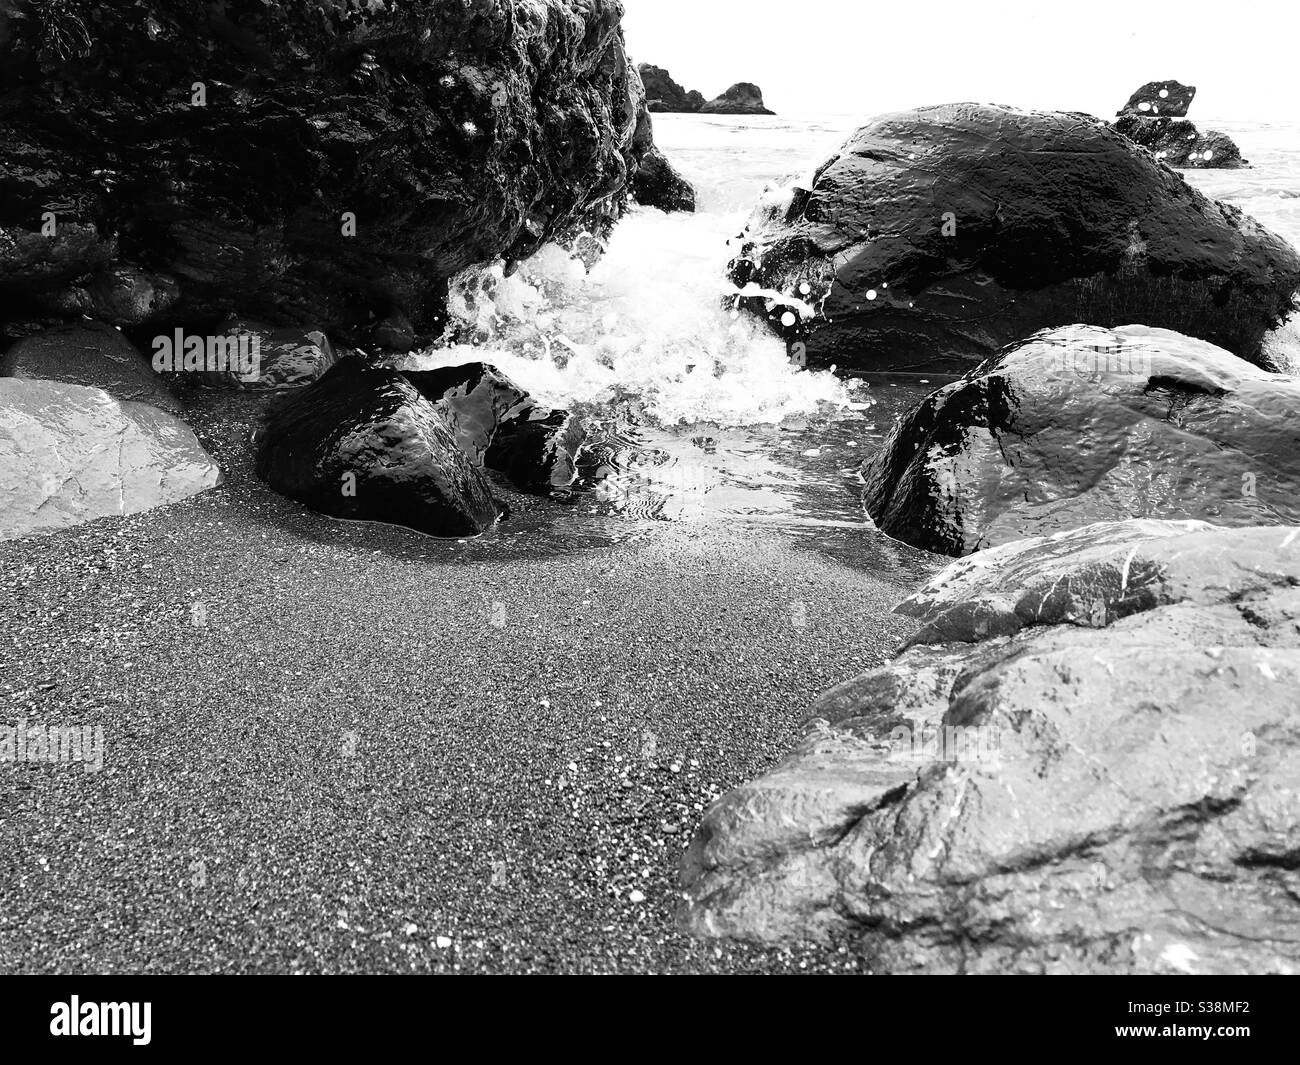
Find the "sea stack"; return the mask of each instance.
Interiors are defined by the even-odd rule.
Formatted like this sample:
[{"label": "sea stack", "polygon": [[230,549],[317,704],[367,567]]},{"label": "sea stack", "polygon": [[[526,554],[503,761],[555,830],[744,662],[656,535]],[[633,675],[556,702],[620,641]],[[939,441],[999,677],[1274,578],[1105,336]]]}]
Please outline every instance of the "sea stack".
[{"label": "sea stack", "polygon": [[741,82],[730,87],[720,96],[700,107],[701,113],[713,114],[775,115],[775,113],[766,108],[760,87],[751,83]]}]

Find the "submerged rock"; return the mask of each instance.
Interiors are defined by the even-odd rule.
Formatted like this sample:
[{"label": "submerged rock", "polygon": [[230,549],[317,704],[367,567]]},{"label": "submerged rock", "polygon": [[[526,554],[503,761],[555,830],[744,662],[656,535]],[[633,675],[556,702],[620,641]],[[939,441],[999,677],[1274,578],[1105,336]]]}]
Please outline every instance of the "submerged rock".
[{"label": "submerged rock", "polygon": [[1047,534],[1089,523],[1131,517],[1210,520],[1227,527],[1300,522],[1300,379],[1265,372],[1210,344],[1138,325],[1113,329],[1073,326],[1034,335],[927,397],[894,427],[881,449],[865,468],[865,508],[883,532],[914,545],[956,557],[1032,535]]},{"label": "submerged rock", "polygon": [[[1125,522],[1028,541],[957,564],[937,579],[944,614],[914,605],[924,617],[1017,618],[1018,625],[937,627],[892,663],[829,691],[815,706],[806,737],[782,765],[714,802],[684,858],[682,923],[695,934],[771,943],[834,937],[882,972],[1169,973],[1295,972],[1300,962],[1293,869],[1300,842],[1300,732],[1295,690],[1300,680],[1300,528],[1222,530],[1196,523]],[[931,644],[952,634],[979,642]],[[1015,593],[1026,578],[1038,592]]]},{"label": "submerged rock", "polygon": [[0,376],[57,381],[101,389],[116,399],[147,403],[174,414],[183,414],[184,407],[168,390],[162,378],[154,372],[148,361],[120,331],[101,323],[87,323],[55,327],[16,341],[0,358]]},{"label": "submerged rock", "polygon": [[742,82],[731,86],[720,96],[704,104],[700,109],[700,113],[711,114],[772,115],[776,114],[766,108],[760,88],[755,84]]},{"label": "submerged rock", "polygon": [[48,533],[108,516],[133,514],[187,498],[217,485],[221,473],[186,424],[150,403],[118,400],[103,389],[58,381],[4,377],[0,379],[0,539]]},{"label": "submerged rock", "polygon": [[[304,5],[260,0],[168,4],[142,0],[101,19],[86,5],[15,0],[5,6],[5,89],[0,101],[0,326],[42,310],[105,313],[105,299],[132,321],[160,320],[205,331],[234,309],[274,325],[356,326],[398,307],[423,331],[438,326],[448,278],[473,263],[521,259],[573,227],[608,225],[627,196],[640,83],[625,55],[618,0],[552,0],[523,4],[497,2]],[[151,264],[147,278],[132,263]]]},{"label": "submerged rock", "polygon": [[729,268],[743,307],[766,318],[811,364],[880,371],[960,372],[1039,329],[1083,322],[1109,327],[1137,323],[1171,329],[1216,344],[1249,361],[1261,361],[1261,339],[1291,311],[1300,282],[1300,258],[1293,247],[1230,205],[1212,202],[1115,130],[1085,115],[1022,111],[989,105],[953,104],[882,116],[856,132],[836,155],[795,186],[769,194],[746,228],[740,253]]},{"label": "submerged rock", "polygon": [[1185,85],[1175,80],[1149,82],[1134,92],[1127,103],[1118,114],[1151,117],[1179,118],[1186,116],[1197,91],[1196,87]]},{"label": "submerged rock", "polygon": [[289,395],[270,411],[257,439],[257,474],[277,491],[320,512],[339,518],[385,522],[444,537],[476,535],[493,525],[499,512],[483,473],[460,448],[437,407],[396,370],[371,367],[355,356],[343,359],[315,383]]},{"label": "submerged rock", "polygon": [[697,113],[706,103],[705,97],[698,91],[687,91],[675,81],[667,70],[651,64],[641,63],[637,68],[644,86],[649,111],[656,113]]}]

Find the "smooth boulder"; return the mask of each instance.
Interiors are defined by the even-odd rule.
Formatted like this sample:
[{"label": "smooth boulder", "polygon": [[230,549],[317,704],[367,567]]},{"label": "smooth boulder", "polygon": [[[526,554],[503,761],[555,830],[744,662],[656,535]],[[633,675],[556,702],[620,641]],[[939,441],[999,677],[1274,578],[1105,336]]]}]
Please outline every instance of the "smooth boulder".
[{"label": "smooth boulder", "polygon": [[[1035,539],[954,565],[972,577],[947,582],[943,610],[962,611],[965,593],[1030,577],[1044,592],[1054,584],[1089,590],[1084,612],[1023,617],[1019,629],[965,630],[972,642],[918,641],[891,663],[831,690],[814,705],[803,740],[777,768],[723,796],[709,808],[682,862],[682,925],[697,935],[773,943],[833,939],[877,972],[962,973],[1294,973],[1300,965],[1294,868],[1300,841],[1300,703],[1300,527],[1224,530],[1197,523],[1128,522],[1082,528],[1049,540]],[[1143,598],[1124,606],[1129,555],[1142,557]],[[998,610],[1014,614],[1013,596]]]},{"label": "smooth boulder", "polygon": [[186,424],[151,403],[124,401],[99,388],[57,381],[4,377],[0,379],[0,539],[46,534],[104,517],[134,514],[188,498],[219,484],[221,473]]},{"label": "smooth boulder", "polygon": [[1300,380],[1264,371],[1214,346],[1166,331],[1131,325],[1113,330],[1076,325],[1037,334],[931,394],[898,422],[864,470],[866,510],[879,528],[900,541],[957,557],[1028,536],[1052,533],[1088,523],[1132,517],[1209,520],[1227,526],[1300,522]]},{"label": "smooth boulder", "polygon": [[496,522],[499,511],[482,471],[461,448],[439,409],[396,370],[369,366],[352,355],[340,361],[315,383],[289,394],[270,409],[257,437],[256,473],[275,490],[323,514],[343,519],[376,521],[406,526],[435,536],[460,537],[480,534]]},{"label": "smooth boulder", "polygon": [[148,360],[120,331],[102,323],[89,322],[81,324],[57,326],[17,340],[0,358],[0,377],[51,380],[101,389],[118,400],[147,403],[173,414],[183,414],[183,406],[167,387],[163,378],[154,372]]},{"label": "smooth boulder", "polygon": [[1262,338],[1293,309],[1300,280],[1300,256],[1289,244],[1232,206],[1211,201],[1114,129],[1089,116],[973,104],[950,104],[885,115],[863,127],[813,173],[767,195],[746,228],[730,271],[737,305],[765,318],[809,364],[863,371],[961,372],[1037,330],[1081,322],[1110,327],[1138,323],[1170,329],[1216,344],[1251,362],[1262,360]]}]

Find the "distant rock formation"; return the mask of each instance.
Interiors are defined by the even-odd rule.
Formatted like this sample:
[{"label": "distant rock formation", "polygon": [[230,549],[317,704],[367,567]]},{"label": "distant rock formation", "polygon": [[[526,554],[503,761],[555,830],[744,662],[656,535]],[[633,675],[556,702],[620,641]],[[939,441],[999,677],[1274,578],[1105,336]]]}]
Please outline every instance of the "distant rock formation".
[{"label": "distant rock formation", "polygon": [[1184,168],[1237,168],[1247,166],[1237,146],[1226,134],[1210,131],[1203,134],[1185,117],[1196,94],[1196,88],[1176,81],[1148,82],[1135,92],[1117,116],[1115,127],[1120,133],[1151,151],[1167,165]]},{"label": "distant rock formation", "polygon": [[765,107],[761,90],[756,84],[742,82],[732,86],[717,98],[703,105],[700,109],[701,113],[717,114],[775,115]]},{"label": "distant rock formation", "polygon": [[675,81],[667,70],[651,64],[643,63],[637,66],[645,87],[648,110],[654,113],[697,113],[705,104],[705,97],[698,90],[687,91]]}]

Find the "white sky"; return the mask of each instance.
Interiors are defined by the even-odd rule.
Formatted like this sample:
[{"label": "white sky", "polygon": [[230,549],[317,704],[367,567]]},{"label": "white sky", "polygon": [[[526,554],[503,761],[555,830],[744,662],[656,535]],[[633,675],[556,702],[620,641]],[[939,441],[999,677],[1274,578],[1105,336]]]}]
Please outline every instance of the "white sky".
[{"label": "white sky", "polygon": [[1044,109],[1077,110],[1108,117],[1145,81],[1174,78],[1199,88],[1188,117],[1300,121],[1300,0],[915,0],[624,0],[627,43],[634,59],[668,68],[678,82],[711,98],[739,80],[758,83],[771,110],[792,114],[878,114],[925,104],[970,100]]}]

